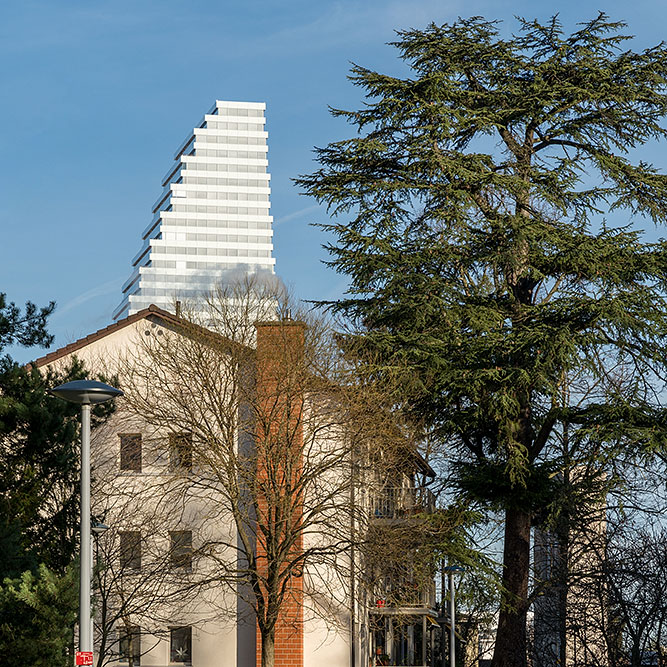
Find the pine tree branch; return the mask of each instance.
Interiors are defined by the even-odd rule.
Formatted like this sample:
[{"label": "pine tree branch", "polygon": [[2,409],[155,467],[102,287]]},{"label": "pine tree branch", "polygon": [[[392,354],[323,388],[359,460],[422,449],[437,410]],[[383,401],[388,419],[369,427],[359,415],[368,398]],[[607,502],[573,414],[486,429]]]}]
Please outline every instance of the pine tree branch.
[{"label": "pine tree branch", "polygon": [[595,153],[600,152],[589,145],[571,140],[559,139],[545,139],[535,146],[533,148],[533,152],[536,153],[550,146],[558,145],[575,148],[578,150],[590,153]]}]

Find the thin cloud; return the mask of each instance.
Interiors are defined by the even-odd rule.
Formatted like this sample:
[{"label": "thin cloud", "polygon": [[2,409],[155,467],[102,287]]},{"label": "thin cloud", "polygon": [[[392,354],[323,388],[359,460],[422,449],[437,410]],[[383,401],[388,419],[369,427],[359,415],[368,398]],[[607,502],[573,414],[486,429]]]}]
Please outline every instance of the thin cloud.
[{"label": "thin cloud", "polygon": [[314,211],[319,209],[321,207],[318,205],[313,205],[294,212],[293,212],[274,221],[274,225],[280,224],[291,220],[296,219],[306,214]]},{"label": "thin cloud", "polygon": [[114,291],[118,291],[120,300],[120,288],[122,277],[118,277],[92,288],[68,301],[62,306],[58,308],[51,319],[57,319],[64,314],[95,298],[109,294]]}]

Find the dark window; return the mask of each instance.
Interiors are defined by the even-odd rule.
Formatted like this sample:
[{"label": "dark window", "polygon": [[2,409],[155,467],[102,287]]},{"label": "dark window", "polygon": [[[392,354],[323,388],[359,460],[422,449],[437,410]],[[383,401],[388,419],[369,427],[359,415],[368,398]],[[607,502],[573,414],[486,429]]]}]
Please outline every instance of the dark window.
[{"label": "dark window", "polygon": [[120,564],[122,569],[137,570],[141,570],[141,533],[137,531],[125,531],[120,533]]},{"label": "dark window", "polygon": [[170,560],[173,567],[180,568],[188,571],[192,570],[192,531],[170,531],[171,548],[170,553]]},{"label": "dark window", "polygon": [[189,433],[175,433],[169,435],[170,459],[171,470],[192,470],[192,435]]},{"label": "dark window", "polygon": [[129,662],[131,657],[134,665],[140,665],[141,649],[141,634],[139,626],[130,626],[129,628],[122,625],[119,629],[119,662]]},{"label": "dark window", "polygon": [[123,470],[141,472],[142,468],[142,441],[141,434],[120,434],[120,469]]},{"label": "dark window", "polygon": [[190,626],[184,626],[171,628],[170,633],[170,662],[175,663],[191,663],[192,643],[192,630]]}]

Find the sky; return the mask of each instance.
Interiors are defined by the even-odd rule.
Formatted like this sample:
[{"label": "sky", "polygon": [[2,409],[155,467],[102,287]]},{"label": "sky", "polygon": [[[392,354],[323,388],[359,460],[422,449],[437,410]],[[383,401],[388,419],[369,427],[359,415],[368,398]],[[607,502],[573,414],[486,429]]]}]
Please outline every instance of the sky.
[{"label": "sky", "polygon": [[[517,30],[516,16],[546,20],[557,10],[567,30],[605,10],[612,19],[626,21],[636,49],[656,44],[665,37],[667,3],[651,0],[593,2],[584,0],[554,3],[495,0],[367,0],[362,1],[248,0],[242,3],[225,0],[2,0],[0,7],[0,80],[4,97],[0,109],[0,291],[17,304],[58,302],[49,324],[57,348],[109,324],[143,231],[175,150],[216,99],[266,102],[276,272],[300,299],[332,299],[344,294],[347,280],[324,265],[326,235],[312,224],[327,221],[326,211],[300,194],[290,179],[314,170],[313,148],[354,134],[343,120],[331,118],[327,107],[359,109],[364,97],[346,78],[352,62],[397,76],[407,72],[390,43],[397,29],[422,28],[432,21],[439,24],[474,15],[503,20],[503,31]],[[43,354],[42,349],[10,350],[20,362]],[[667,169],[663,150],[652,147],[647,155],[658,167]]]}]

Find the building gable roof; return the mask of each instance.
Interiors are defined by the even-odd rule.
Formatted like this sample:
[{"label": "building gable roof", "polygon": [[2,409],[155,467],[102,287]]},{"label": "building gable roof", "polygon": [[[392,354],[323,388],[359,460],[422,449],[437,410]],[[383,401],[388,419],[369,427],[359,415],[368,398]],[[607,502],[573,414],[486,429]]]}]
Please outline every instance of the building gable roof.
[{"label": "building gable roof", "polygon": [[38,368],[50,364],[114,333],[141,320],[146,320],[154,322],[158,321],[167,326],[174,329],[184,331],[195,329],[199,333],[209,337],[213,337],[227,344],[233,344],[232,342],[216,333],[205,328],[187,321],[151,303],[150,306],[110,325],[36,359],[29,365]]}]

